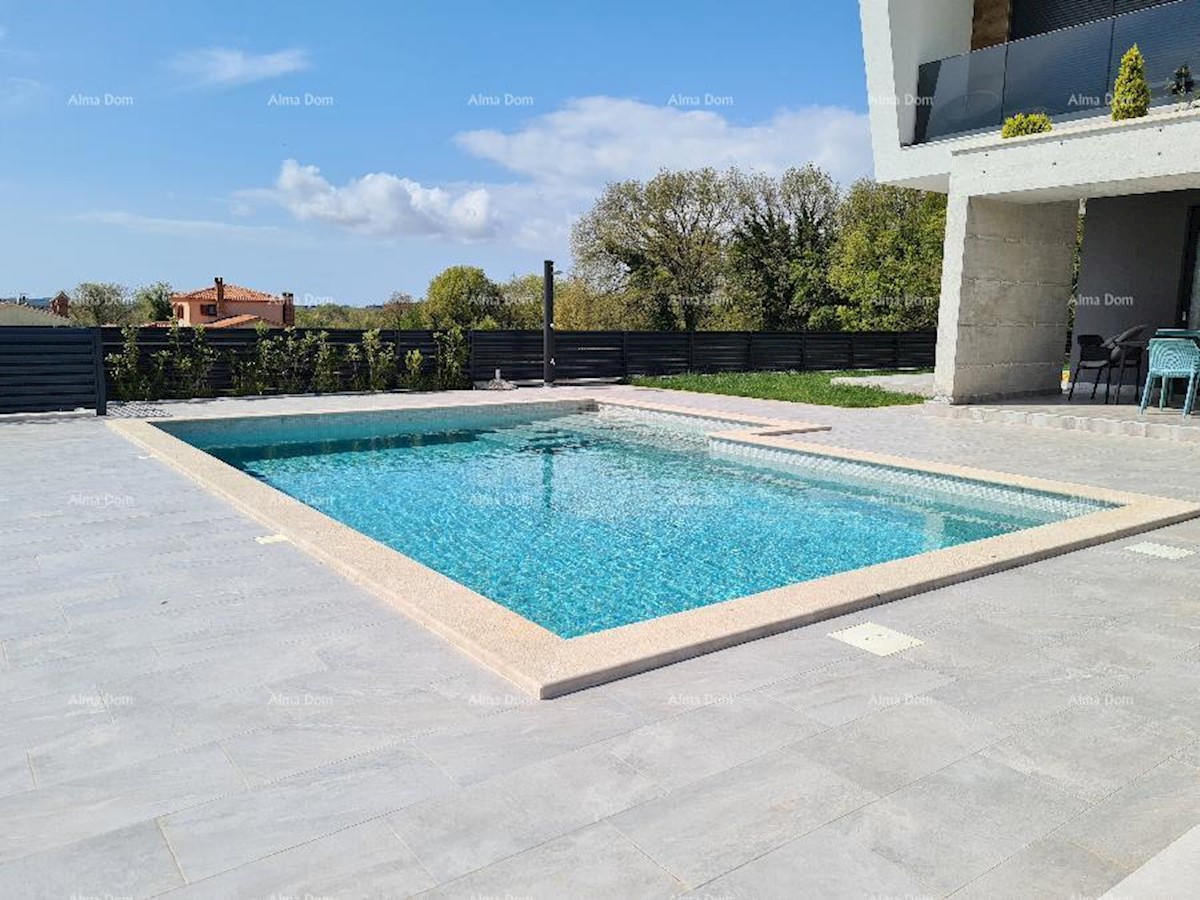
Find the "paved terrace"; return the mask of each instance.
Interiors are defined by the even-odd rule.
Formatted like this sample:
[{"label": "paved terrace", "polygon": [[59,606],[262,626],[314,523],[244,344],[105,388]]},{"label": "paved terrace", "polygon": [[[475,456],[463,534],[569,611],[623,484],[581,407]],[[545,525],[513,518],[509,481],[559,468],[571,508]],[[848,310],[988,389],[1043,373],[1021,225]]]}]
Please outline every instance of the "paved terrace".
[{"label": "paved terrace", "polygon": [[[91,419],[0,424],[0,538],[5,570],[0,595],[0,896],[337,897],[383,896],[658,897],[866,896],[1057,897],[1101,895],[1175,843],[1140,874],[1143,884],[1170,884],[1170,857],[1200,818],[1200,555],[1169,562],[1106,545],[704,657],[555,701],[536,703],[286,543],[258,543],[265,530]],[[835,431],[815,439],[836,445],[1199,499],[1195,445],[945,420],[916,409],[848,411],[672,394],[673,403],[829,422]],[[827,637],[828,632],[869,619],[922,638],[924,646],[879,659]],[[159,411],[221,413],[311,408],[308,398],[176,404]],[[1200,522],[1158,531],[1152,540],[1200,552]],[[446,396],[322,399],[321,406],[431,404]]]}]

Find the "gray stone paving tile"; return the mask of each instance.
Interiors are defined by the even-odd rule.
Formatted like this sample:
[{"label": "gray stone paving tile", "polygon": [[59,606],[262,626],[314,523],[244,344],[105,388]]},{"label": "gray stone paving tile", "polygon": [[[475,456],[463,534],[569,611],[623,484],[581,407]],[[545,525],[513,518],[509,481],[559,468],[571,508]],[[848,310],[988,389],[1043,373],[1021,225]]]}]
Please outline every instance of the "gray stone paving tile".
[{"label": "gray stone paving tile", "polygon": [[1056,835],[1052,835],[1030,845],[954,894],[954,900],[1027,900],[1031,898],[1078,898],[1099,897],[1129,874],[1125,868]]},{"label": "gray stone paving tile", "polygon": [[1155,900],[1194,896],[1200,879],[1200,827],[1190,831],[1103,896],[1105,900]]},{"label": "gray stone paving tile", "polygon": [[171,611],[145,617],[132,626],[128,622],[108,623],[101,627],[93,626],[30,636],[6,642],[5,651],[12,668],[25,668],[72,659],[103,656],[119,651],[129,651],[150,646],[163,635],[193,632],[204,627],[204,620],[191,611],[181,614]]},{"label": "gray stone paving tile", "polygon": [[726,898],[730,900],[789,900],[793,898],[820,898],[824,900],[879,900],[890,897],[922,900],[936,896],[906,871],[863,846],[839,834],[827,826],[768,853],[686,895],[693,900],[708,898]]},{"label": "gray stone paving tile", "polygon": [[52,740],[29,746],[30,757],[40,785],[75,779],[82,773],[132,765],[139,761],[190,747],[221,741],[256,730],[295,724],[301,713],[285,704],[272,703],[271,689],[261,685],[212,697],[164,705],[143,701],[130,695],[109,695],[111,721],[99,723]]},{"label": "gray stone paving tile", "polygon": [[985,755],[1020,771],[1054,780],[1079,797],[1096,802],[1169,758],[1194,740],[1194,732],[1176,725],[1145,718],[1128,709],[1128,695],[1118,693],[1079,697],[1079,703],[1062,714],[1046,720],[984,751]]},{"label": "gray stone paving tile", "polygon": [[0,672],[0,705],[55,694],[85,693],[96,690],[101,679],[111,680],[129,678],[161,668],[163,663],[154,647],[130,647],[92,656],[78,657],[49,661],[35,666],[10,668]]},{"label": "gray stone paving tile", "polygon": [[1002,739],[1007,732],[980,718],[928,697],[919,696],[795,744],[796,751],[878,795],[887,794]]},{"label": "gray stone paving tile", "polygon": [[776,699],[831,727],[842,725],[882,709],[914,702],[921,696],[952,681],[951,677],[927,668],[912,665],[899,658],[882,658],[864,654],[840,663],[778,682],[762,689],[761,693]]},{"label": "gray stone paving tile", "polygon": [[385,679],[394,687],[416,688],[477,667],[470,659],[446,642],[412,622],[400,617],[370,627],[322,640],[316,650],[318,656],[330,670],[349,672],[367,678]]},{"label": "gray stone paving tile", "polygon": [[58,605],[38,601],[26,602],[20,605],[9,603],[0,604],[0,640],[8,641],[34,635],[67,631],[69,626],[66,619]]},{"label": "gray stone paving tile", "polygon": [[1184,748],[1172,758],[1178,760],[1197,769],[1200,769],[1200,740]]},{"label": "gray stone paving tile", "polygon": [[315,672],[270,683],[271,704],[288,706],[308,724],[375,731],[404,738],[467,724],[498,711],[479,696],[468,694],[457,696],[435,688],[436,681],[418,689],[408,685],[411,680],[427,682],[426,673],[414,678],[364,679],[359,673],[345,670]]},{"label": "gray stone paving tile", "polygon": [[1075,658],[1082,663],[1102,663],[1133,668],[1140,665],[1142,670],[1171,659],[1197,645],[1197,638],[1190,633],[1175,632],[1133,617],[1133,619],[1122,619],[1112,624],[1090,630],[1074,637],[1067,644],[1075,649]]},{"label": "gray stone paving tile", "polygon": [[599,691],[586,691],[551,701],[514,708],[488,716],[461,728],[445,730],[415,738],[414,743],[460,784],[469,784],[623,734],[646,723],[646,718]]},{"label": "gray stone paving tile", "polygon": [[402,745],[360,756],[168,815],[161,824],[187,880],[197,881],[405,807],[448,789],[452,782],[411,746]]},{"label": "gray stone paving tile", "polygon": [[98,572],[89,576],[77,577],[66,583],[61,578],[49,573],[37,578],[28,576],[10,577],[0,588],[0,606],[20,606],[34,601],[66,608],[70,603],[105,600],[116,596],[120,593],[119,583],[110,573]]},{"label": "gray stone paving tile", "polygon": [[410,849],[405,846],[384,819],[379,818],[283,851],[194,883],[165,895],[172,900],[217,900],[284,900],[288,898],[379,898],[406,897],[434,886],[434,880],[423,868]]},{"label": "gray stone paving tile", "polygon": [[157,823],[151,820],[106,832],[84,840],[34,854],[0,865],[0,896],[12,898],[148,898],[181,885],[183,880]]},{"label": "gray stone paving tile", "polygon": [[[5,825],[0,831],[0,864],[29,854],[98,835],[122,827],[242,791],[245,785],[222,751],[216,747],[205,747],[153,759],[129,768],[106,772],[0,799],[0,819]],[[238,803],[236,796],[228,802]]]},{"label": "gray stone paving tile", "polygon": [[989,669],[1014,657],[1023,655],[1049,642],[1047,638],[984,619],[949,624],[924,638],[924,644],[904,652],[903,657],[907,662],[926,665],[948,675],[957,676]]},{"label": "gray stone paving tile", "polygon": [[[845,650],[831,646],[837,642],[815,638],[801,643],[789,642],[786,649],[778,649],[774,658],[758,659],[758,653],[769,646],[768,641],[760,641],[666,666],[603,686],[603,692],[651,719],[675,716],[685,711],[717,703],[727,703],[740,694],[792,676],[799,667],[823,667],[845,657]],[[780,645],[771,643],[772,650]]]},{"label": "gray stone paving tile", "polygon": [[34,782],[27,754],[24,750],[18,747],[14,747],[0,751],[0,797],[34,789]]},{"label": "gray stone paving tile", "polygon": [[976,755],[960,761],[834,823],[831,827],[903,868],[935,891],[946,895],[971,882],[1033,842],[1041,838],[1086,807],[1086,803],[1045,780],[1027,775],[995,761]]},{"label": "gray stone paving tile", "polygon": [[1077,664],[1064,661],[1063,655],[1054,649],[1033,652],[986,671],[961,676],[952,683],[932,692],[932,697],[1006,728],[1020,727],[1065,710],[1077,702],[1081,695],[1108,693],[1118,689],[1127,675],[1123,669],[1098,660]]},{"label": "gray stone paving tile", "polygon": [[697,887],[875,799],[872,793],[786,748],[691,785],[613,817],[611,821],[643,851],[689,887]]},{"label": "gray stone paving tile", "polygon": [[448,881],[660,795],[653,781],[610,754],[597,748],[587,748],[493,778],[403,810],[391,817],[395,829],[439,882]]},{"label": "gray stone paving tile", "polygon": [[1200,685],[1200,655],[1194,660],[1185,657],[1168,661],[1136,677],[1121,683],[1119,692],[1126,698],[1127,708],[1135,714],[1160,723],[1169,723],[1183,729],[1190,729],[1196,737],[1200,737]]},{"label": "gray stone paving tile", "polygon": [[221,743],[231,759],[250,785],[260,785],[398,743],[400,739],[376,727],[367,726],[327,725],[308,723],[289,723],[256,730],[228,738]]},{"label": "gray stone paving tile", "polygon": [[91,689],[15,701],[0,705],[0,712],[4,725],[0,735],[0,750],[24,749],[52,739],[82,731],[98,723],[111,721],[104,699],[98,691]]},{"label": "gray stone paving tile", "polygon": [[617,897],[636,898],[672,897],[682,886],[647,857],[611,825],[601,822],[544,844],[423,894],[422,898],[480,898],[484,897],[571,898],[606,900]]},{"label": "gray stone paving tile", "polygon": [[685,712],[642,727],[604,743],[608,750],[668,790],[683,786],[824,730],[823,724],[775,700],[756,694],[746,694]]},{"label": "gray stone paving tile", "polygon": [[108,695],[127,698],[124,707],[162,706],[201,701],[272,682],[325,669],[325,665],[312,649],[303,645],[273,644],[266,639],[253,648],[243,647],[236,653],[214,648],[204,660],[190,661],[185,665],[173,665],[176,660],[165,659],[160,670],[121,679],[105,680],[100,683],[101,691]]},{"label": "gray stone paving tile", "polygon": [[1180,760],[1169,760],[1162,765],[1134,780],[1063,827],[1058,834],[1100,855],[1131,870],[1141,865],[1192,828],[1200,824],[1200,772]]}]

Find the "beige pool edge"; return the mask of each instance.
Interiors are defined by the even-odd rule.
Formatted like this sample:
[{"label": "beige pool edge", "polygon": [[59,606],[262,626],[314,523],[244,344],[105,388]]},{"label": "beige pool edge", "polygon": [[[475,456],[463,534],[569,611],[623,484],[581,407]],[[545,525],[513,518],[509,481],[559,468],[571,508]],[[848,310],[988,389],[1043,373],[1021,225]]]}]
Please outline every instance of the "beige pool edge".
[{"label": "beige pool edge", "polygon": [[[143,420],[111,420],[108,426],[421,624],[534,697],[548,699],[742,643],[967,580],[1199,517],[1200,504],[1086,486],[805,443],[791,436],[830,430],[825,426],[631,400],[582,397],[579,405],[627,407],[749,426],[710,433],[713,438],[755,447],[774,448],[1099,501],[1118,506],[1056,523],[839,574],[569,640],[560,637],[445,576],[364,535]],[[410,408],[460,410],[469,405],[441,403]],[[323,414],[319,412],[254,414],[272,418]],[[530,405],[564,405],[562,400],[529,400]],[[159,421],[194,421],[188,416]],[[402,413],[408,409],[387,407],[387,412]],[[364,408],[349,414],[384,410]]]}]

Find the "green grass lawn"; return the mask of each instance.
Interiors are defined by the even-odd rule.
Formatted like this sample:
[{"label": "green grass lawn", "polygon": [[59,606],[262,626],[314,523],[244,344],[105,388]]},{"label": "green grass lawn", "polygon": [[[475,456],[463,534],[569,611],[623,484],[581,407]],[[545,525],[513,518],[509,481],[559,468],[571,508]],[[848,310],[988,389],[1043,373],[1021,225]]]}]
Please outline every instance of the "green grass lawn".
[{"label": "green grass lawn", "polygon": [[892,374],[858,371],[836,372],[767,372],[755,373],[693,374],[657,377],[638,376],[630,380],[636,386],[763,399],[779,400],[817,405],[853,408],[867,408],[921,404],[926,399],[916,394],[891,393],[872,386],[835,385],[830,382],[836,377],[855,377],[876,374]]}]

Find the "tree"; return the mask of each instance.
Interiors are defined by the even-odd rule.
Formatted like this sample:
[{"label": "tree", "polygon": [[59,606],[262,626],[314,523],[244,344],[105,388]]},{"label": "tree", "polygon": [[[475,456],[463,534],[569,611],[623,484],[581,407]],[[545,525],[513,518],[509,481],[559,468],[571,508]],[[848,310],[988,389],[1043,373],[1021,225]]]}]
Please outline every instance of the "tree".
[{"label": "tree", "polygon": [[[903,330],[936,327],[946,215],[945,196],[880,184],[864,178],[852,186],[840,213],[840,233],[831,253],[830,284],[846,298],[846,304],[838,308],[839,322],[848,330]],[[828,324],[828,313],[821,316],[821,324]]]},{"label": "tree", "polygon": [[816,308],[837,303],[837,295],[830,286],[828,274],[829,251],[836,238],[840,194],[837,185],[827,173],[810,165],[800,169],[790,169],[778,180],[765,175],[737,176],[738,212],[730,243],[729,265],[735,309],[741,308],[743,319],[768,332],[804,328]]},{"label": "tree", "polygon": [[421,304],[413,299],[411,295],[400,292],[393,292],[387,302],[380,308],[378,318],[380,326],[388,329],[401,330],[418,330],[425,327],[425,315]]},{"label": "tree", "polygon": [[489,316],[495,319],[501,304],[500,288],[486,276],[481,268],[467,266],[453,266],[443,271],[430,282],[423,306],[424,313],[434,329],[441,330],[455,325],[468,330]]},{"label": "tree", "polygon": [[72,294],[69,310],[71,319],[83,325],[96,326],[111,324],[124,324],[129,320],[131,311],[127,288],[117,283],[103,283],[85,282],[78,285]]},{"label": "tree", "polygon": [[1112,120],[1123,120],[1145,117],[1148,113],[1151,102],[1151,92],[1145,71],[1145,59],[1136,43],[1123,56],[1114,90],[1112,102]]},{"label": "tree", "polygon": [[[542,327],[544,282],[543,275],[534,273],[522,276],[515,275],[500,286],[501,301],[495,317],[497,325],[502,328],[521,329],[538,329]],[[559,288],[556,284],[556,294]]]},{"label": "tree", "polygon": [[630,299],[627,294],[613,291],[605,292],[595,290],[585,279],[571,277],[557,282],[555,292],[555,326],[560,330],[629,330],[638,328],[639,312],[630,309]]},{"label": "tree", "polygon": [[677,172],[662,171],[647,183],[633,180],[608,185],[593,209],[577,222],[572,232],[572,250],[580,272],[598,292],[627,291],[645,316],[647,327],[674,330],[695,330],[723,287],[727,241],[735,203],[730,178],[707,169]]},{"label": "tree", "polygon": [[168,321],[174,319],[174,312],[171,300],[174,292],[170,284],[161,281],[139,287],[134,293],[132,300],[136,313],[142,321]]}]

